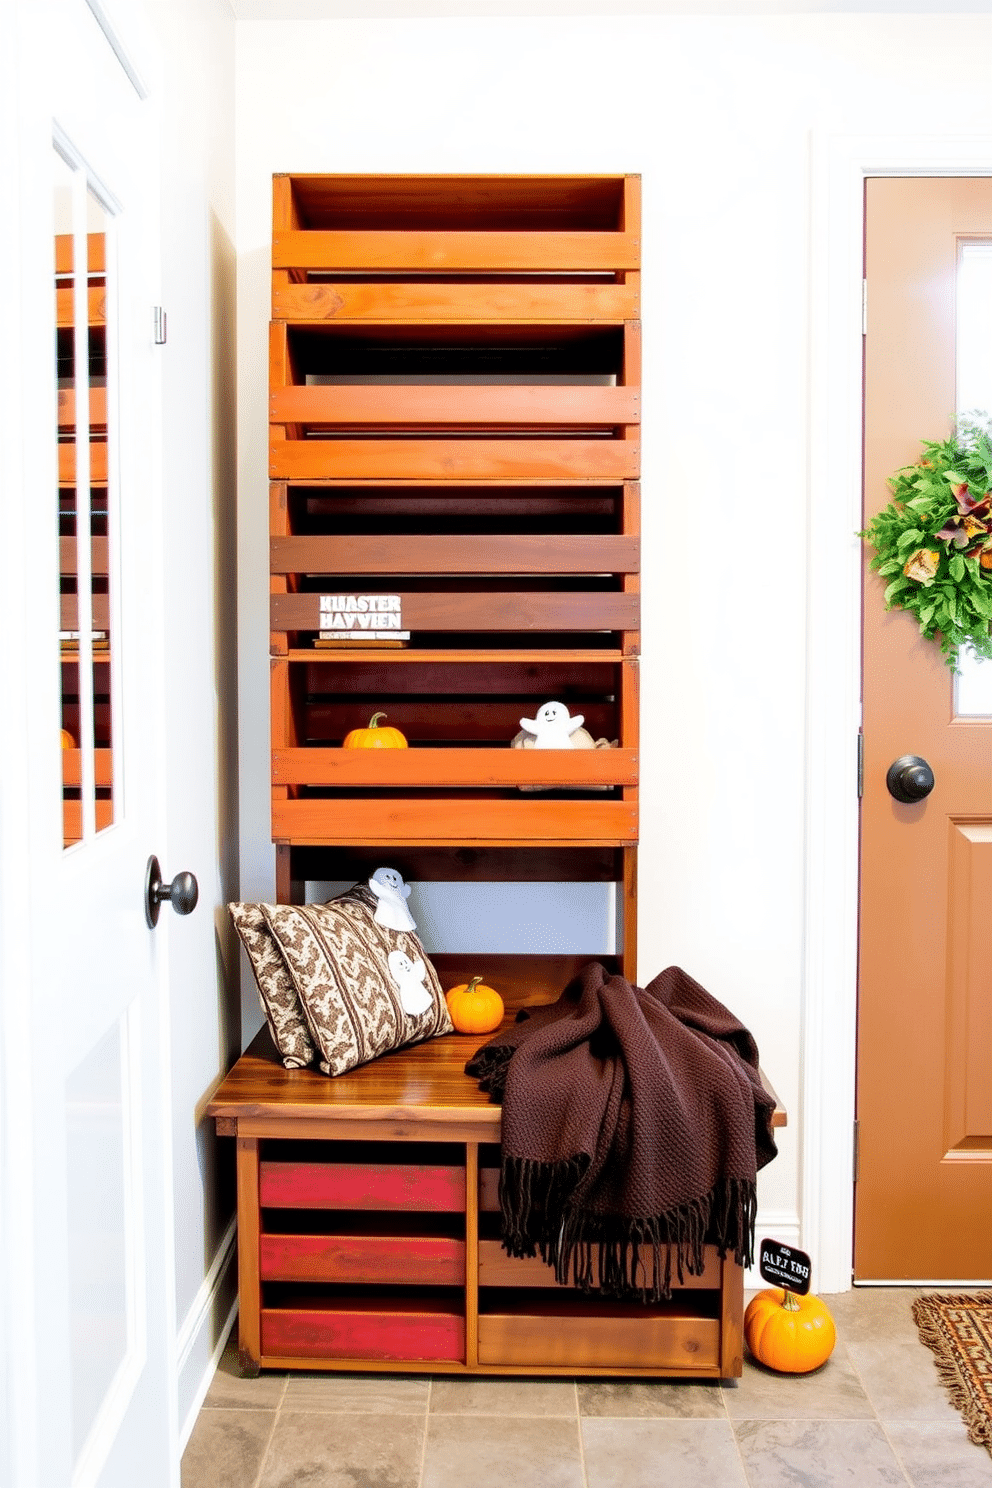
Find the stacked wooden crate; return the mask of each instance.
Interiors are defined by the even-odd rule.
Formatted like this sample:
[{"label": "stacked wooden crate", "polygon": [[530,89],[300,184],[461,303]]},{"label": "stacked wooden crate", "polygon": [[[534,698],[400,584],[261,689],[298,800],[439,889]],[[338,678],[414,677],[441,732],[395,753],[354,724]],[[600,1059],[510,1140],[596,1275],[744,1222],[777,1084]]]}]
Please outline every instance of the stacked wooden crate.
[{"label": "stacked wooden crate", "polygon": [[[634,177],[374,177],[286,175],[275,177],[270,387],[272,707],[272,813],[280,899],[300,899],[306,879],[346,879],[388,860],[409,878],[603,880],[621,884],[619,961],[633,975],[638,771],[640,296],[639,180]],[[562,702],[612,749],[510,749],[518,724],[550,699]],[[342,750],[343,736],[379,710],[409,739],[410,750]],[[373,597],[352,643],[319,644],[334,602]],[[507,968],[522,985],[546,986],[562,970],[527,956]],[[364,638],[387,602],[409,640]]]},{"label": "stacked wooden crate", "polygon": [[[272,812],[280,902],[301,902],[308,881],[355,880],[388,863],[410,880],[596,882],[616,885],[617,945],[600,958],[635,979],[638,778],[640,311],[639,179],[632,177],[379,177],[286,175],[275,177],[270,365]],[[741,1267],[710,1252],[705,1270],[657,1307],[598,1300],[559,1285],[544,1264],[510,1258],[501,1248],[497,1195],[500,1111],[463,1071],[480,1038],[457,1034],[404,1049],[334,1079],[280,1067],[264,1030],[210,1100],[219,1131],[237,1137],[241,1356],[245,1368],[359,1368],[452,1371],[731,1375],[741,1371]],[[431,953],[445,987],[481,974],[502,992],[508,1011],[556,998],[587,956],[581,953],[488,953]],[[562,702],[604,748],[511,748],[522,723],[549,701]],[[408,749],[343,749],[344,737],[379,712],[408,739]]]}]

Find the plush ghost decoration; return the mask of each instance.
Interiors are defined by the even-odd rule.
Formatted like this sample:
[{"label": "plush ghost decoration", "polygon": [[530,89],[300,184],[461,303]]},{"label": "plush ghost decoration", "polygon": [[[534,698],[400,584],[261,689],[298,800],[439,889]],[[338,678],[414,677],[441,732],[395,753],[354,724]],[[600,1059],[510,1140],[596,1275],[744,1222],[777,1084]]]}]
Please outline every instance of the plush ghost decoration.
[{"label": "plush ghost decoration", "polygon": [[584,714],[571,717],[566,706],[556,701],[550,701],[540,708],[535,719],[520,718],[520,727],[535,738],[534,747],[538,749],[569,749],[573,747],[571,737],[584,723]]},{"label": "plush ghost decoration", "polygon": [[433,999],[424,984],[426,968],[423,960],[419,956],[414,963],[403,951],[395,950],[388,954],[389,970],[398,989],[401,1004],[405,1013],[410,1016],[415,1016],[427,1011],[431,1007]]},{"label": "plush ghost decoration", "polygon": [[398,931],[411,931],[416,929],[416,924],[405,902],[411,894],[411,889],[398,871],[380,866],[368,881],[368,885],[378,900],[373,917],[377,923],[386,928]]}]

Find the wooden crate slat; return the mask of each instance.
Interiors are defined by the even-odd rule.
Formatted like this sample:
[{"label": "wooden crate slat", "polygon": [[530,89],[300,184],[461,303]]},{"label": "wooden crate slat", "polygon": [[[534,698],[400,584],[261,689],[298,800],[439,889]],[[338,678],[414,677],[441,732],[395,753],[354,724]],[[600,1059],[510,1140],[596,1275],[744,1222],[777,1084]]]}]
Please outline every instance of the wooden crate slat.
[{"label": "wooden crate slat", "polygon": [[[401,592],[399,596],[404,627],[412,631],[620,631],[638,626],[639,596],[612,592],[533,592],[433,593]],[[270,596],[271,630],[320,630],[319,595],[300,593]]]},{"label": "wooden crate slat", "polygon": [[465,1321],[462,1314],[443,1312],[364,1311],[342,1307],[338,1309],[263,1309],[261,1313],[261,1352],[270,1358],[289,1357],[368,1359],[461,1360],[464,1356]]},{"label": "wooden crate slat", "polygon": [[260,1165],[260,1202],[262,1206],[309,1209],[356,1210],[422,1210],[444,1212],[461,1212],[465,1205],[465,1175],[462,1167],[402,1164],[380,1166],[344,1163],[267,1161]]},{"label": "wooden crate slat", "polygon": [[[536,650],[526,648],[490,649],[479,651],[460,649],[426,649],[396,650],[384,659],[391,666],[434,664],[445,667],[469,662],[483,667],[538,663],[551,667],[571,663],[590,665],[625,661],[629,664],[633,661],[621,651],[607,648],[592,650],[578,648],[564,650],[551,648]],[[365,649],[350,649],[346,646],[327,650],[294,648],[286,654],[285,660],[320,665],[367,665],[380,659]],[[544,688],[528,689],[544,693]]]},{"label": "wooden crate slat", "polygon": [[584,1312],[579,1303],[566,1313],[570,1300],[562,1299],[553,1316],[549,1316],[550,1298],[542,1300],[542,1306],[531,1314],[479,1314],[479,1363],[521,1364],[530,1367],[651,1367],[677,1372],[717,1376],[720,1365],[720,1329],[718,1319],[693,1315],[687,1304],[681,1314],[652,1316],[647,1309],[634,1326],[619,1327],[613,1316]]},{"label": "wooden crate slat", "polygon": [[557,788],[620,786],[637,784],[639,759],[635,751],[618,749],[555,751],[548,750],[431,748],[399,750],[274,749],[272,755],[272,782],[287,785],[431,789],[435,787],[511,787],[526,784]]},{"label": "wooden crate slat", "polygon": [[565,800],[449,798],[379,799],[364,796],[357,799],[314,799],[274,800],[271,806],[274,839],[307,842],[407,843],[420,841],[477,842],[540,842],[544,840],[620,844],[633,842],[637,836],[637,803],[627,800]]},{"label": "wooden crate slat", "polygon": [[371,1233],[358,1235],[263,1234],[260,1238],[260,1267],[262,1280],[313,1281],[360,1284],[367,1283],[392,1284],[461,1285],[465,1278],[465,1246],[463,1241],[445,1237],[416,1235],[397,1236]]},{"label": "wooden crate slat", "polygon": [[639,572],[639,539],[635,536],[608,534],[568,534],[483,536],[384,534],[372,536],[333,535],[274,538],[270,542],[270,571],[276,574],[488,574],[625,574]]},{"label": "wooden crate slat", "polygon": [[272,238],[272,269],[445,272],[468,271],[495,273],[508,271],[523,272],[615,271],[638,268],[641,248],[634,237],[621,232],[528,232],[442,231],[276,230]]},{"label": "wooden crate slat", "polygon": [[575,428],[637,424],[640,419],[639,389],[625,386],[539,385],[506,386],[408,385],[384,383],[370,385],[326,384],[277,386],[270,394],[270,421],[275,424],[294,423],[309,425],[362,425],[372,428],[383,425],[442,426],[564,425]]},{"label": "wooden crate slat", "polygon": [[633,284],[558,284],[522,281],[518,283],[461,283],[449,280],[373,283],[340,279],[333,283],[314,282],[273,286],[272,313],[275,319],[295,323],[329,321],[379,323],[474,323],[484,320],[493,321],[554,323],[575,321],[615,324],[639,315],[639,297]]},{"label": "wooden crate slat", "polygon": [[639,445],[633,442],[607,439],[418,439],[298,439],[270,440],[269,475],[274,480],[330,479],[356,481],[379,478],[423,481],[479,479],[514,481],[625,481],[639,475]]}]

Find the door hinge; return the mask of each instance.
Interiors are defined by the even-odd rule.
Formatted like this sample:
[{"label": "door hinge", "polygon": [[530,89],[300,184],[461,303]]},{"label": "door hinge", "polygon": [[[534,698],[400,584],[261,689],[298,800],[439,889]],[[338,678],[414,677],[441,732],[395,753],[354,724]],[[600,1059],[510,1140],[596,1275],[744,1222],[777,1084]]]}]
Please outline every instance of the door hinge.
[{"label": "door hinge", "polygon": [[863,733],[859,731],[857,738],[857,793],[859,801],[863,796],[864,776],[864,738]]},{"label": "door hinge", "polygon": [[166,344],[167,338],[167,316],[163,307],[159,306],[154,306],[154,344],[158,345],[162,345]]},{"label": "door hinge", "polygon": [[862,335],[867,336],[867,306],[868,290],[867,279],[863,277],[862,284]]},{"label": "door hinge", "polygon": [[860,1155],[860,1124],[858,1118],[853,1121],[853,1143],[852,1147],[853,1169],[853,1182],[857,1183],[859,1179]]}]

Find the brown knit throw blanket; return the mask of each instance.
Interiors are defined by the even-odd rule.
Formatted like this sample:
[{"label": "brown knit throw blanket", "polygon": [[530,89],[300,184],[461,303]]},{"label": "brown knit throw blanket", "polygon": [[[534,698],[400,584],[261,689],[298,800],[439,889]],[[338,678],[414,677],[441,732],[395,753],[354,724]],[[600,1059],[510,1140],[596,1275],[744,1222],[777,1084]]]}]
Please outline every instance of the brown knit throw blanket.
[{"label": "brown knit throw blanket", "polygon": [[757,1170],[777,1155],[770,1122],[775,1104],[760,1082],[756,1043],[740,1021],[680,968],[667,968],[643,990],[592,962],[570,983],[556,1003],[521,1011],[517,1022],[481,1047],[465,1067],[503,1108],[500,1197],[504,1248],[511,1256],[543,1256],[560,1283],[651,1303],[670,1296],[673,1276],[701,1275],[706,1243],[750,1266],[753,1254]]}]

